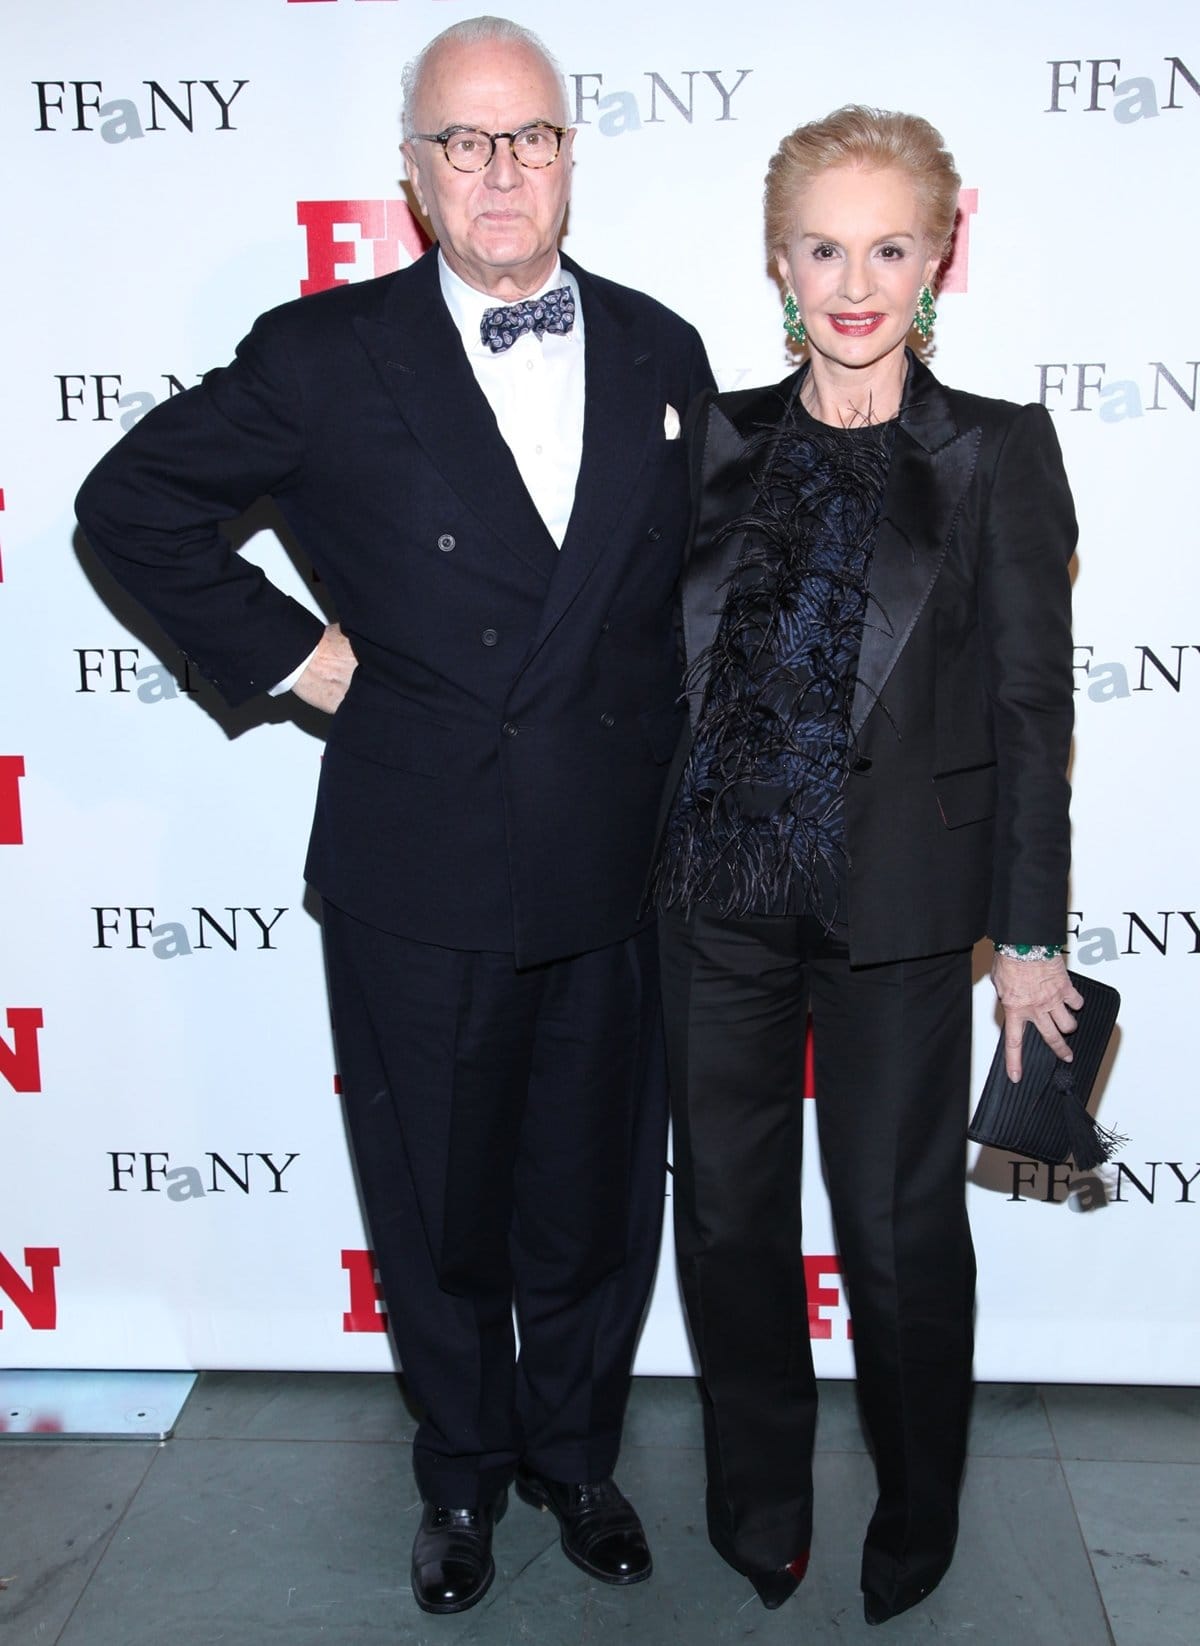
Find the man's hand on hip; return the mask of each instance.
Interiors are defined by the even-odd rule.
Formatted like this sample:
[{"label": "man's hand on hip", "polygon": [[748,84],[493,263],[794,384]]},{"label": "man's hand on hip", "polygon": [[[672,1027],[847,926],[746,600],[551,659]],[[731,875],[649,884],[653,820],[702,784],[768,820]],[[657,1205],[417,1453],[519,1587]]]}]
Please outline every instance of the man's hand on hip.
[{"label": "man's hand on hip", "polygon": [[344,698],[357,663],[353,649],[337,622],[328,626],[313,656],[292,689],[302,701],[328,714],[333,714],[339,707]]}]

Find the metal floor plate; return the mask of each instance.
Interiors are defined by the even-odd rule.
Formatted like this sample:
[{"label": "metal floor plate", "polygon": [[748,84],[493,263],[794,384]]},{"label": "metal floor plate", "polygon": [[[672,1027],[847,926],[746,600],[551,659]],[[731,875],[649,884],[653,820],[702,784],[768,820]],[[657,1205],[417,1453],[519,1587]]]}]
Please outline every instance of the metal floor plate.
[{"label": "metal floor plate", "polygon": [[196,1372],[53,1370],[0,1371],[0,1440],[163,1440],[169,1438],[196,1379]]}]

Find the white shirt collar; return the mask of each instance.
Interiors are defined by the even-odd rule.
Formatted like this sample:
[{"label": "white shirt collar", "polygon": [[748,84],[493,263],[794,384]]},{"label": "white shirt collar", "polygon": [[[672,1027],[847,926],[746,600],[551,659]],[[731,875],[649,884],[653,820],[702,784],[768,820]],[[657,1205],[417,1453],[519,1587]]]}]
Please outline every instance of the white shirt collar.
[{"label": "white shirt collar", "polygon": [[[503,301],[477,290],[461,278],[448,264],[440,248],[437,257],[440,287],[449,312],[469,353],[481,353],[491,358],[491,351],[482,343],[480,330],[483,313]],[[575,299],[576,319],[570,336],[582,343],[583,322],[579,288],[575,277],[561,265],[561,260],[557,258],[548,280],[536,291],[527,295],[532,299],[565,285],[570,288]]]}]

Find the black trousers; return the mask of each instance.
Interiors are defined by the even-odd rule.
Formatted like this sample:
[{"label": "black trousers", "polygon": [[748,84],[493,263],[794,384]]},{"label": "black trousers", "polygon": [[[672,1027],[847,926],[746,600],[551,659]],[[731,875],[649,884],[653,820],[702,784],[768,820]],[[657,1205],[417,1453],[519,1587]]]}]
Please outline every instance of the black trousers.
[{"label": "black trousers", "polygon": [[[510,1481],[518,1458],[557,1481],[601,1480],[614,1470],[637,1332],[656,1269],[664,1195],[666,1102],[654,933],[563,961],[517,972],[511,955],[443,949],[375,929],[326,904],[322,923],[343,1094],[358,1177],[392,1330],[410,1393],[423,1413],[414,1443],[414,1469],[423,1498],[456,1507],[476,1506]],[[513,1327],[514,1304],[520,1335],[518,1358]]]},{"label": "black trousers", "polygon": [[744,1573],[778,1570],[809,1547],[812,1530],[812,1467],[816,1398],[801,1247],[802,1071],[806,1018],[813,1013],[816,1099],[820,1144],[852,1319],[858,1387],[878,1475],[879,1497],[863,1550],[863,1585],[888,1601],[940,1576],[953,1551],[971,1381],[975,1266],[964,1201],[971,1011],[970,952],[865,968],[850,968],[845,949],[804,919],[722,918],[701,907],[687,917],[670,912],[661,927],[664,1001],[673,1104],[676,1241],[683,1292],[700,1363],[705,1413],[710,1537],[724,1558]]}]

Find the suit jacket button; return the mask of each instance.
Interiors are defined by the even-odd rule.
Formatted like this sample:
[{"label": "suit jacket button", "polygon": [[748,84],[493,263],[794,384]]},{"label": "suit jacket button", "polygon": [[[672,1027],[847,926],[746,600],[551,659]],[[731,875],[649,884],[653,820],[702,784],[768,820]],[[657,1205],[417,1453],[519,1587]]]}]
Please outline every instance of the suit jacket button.
[{"label": "suit jacket button", "polygon": [[614,716],[608,712],[603,712],[600,718],[601,725],[606,728],[612,728],[615,724]]},{"label": "suit jacket button", "polygon": [[507,737],[513,738],[517,736],[520,728],[513,721],[507,721],[503,723],[502,730]]},{"label": "suit jacket button", "polygon": [[870,771],[872,767],[872,760],[868,757],[860,756],[852,762],[850,769],[852,773],[864,774]]},{"label": "suit jacket button", "polygon": [[451,552],[456,546],[456,539],[451,535],[447,533],[439,536],[437,540],[437,547],[443,552]]},{"label": "suit jacket button", "polygon": [[662,539],[662,530],[656,526],[649,529],[647,534],[648,539],[656,542]]},{"label": "suit jacket button", "polygon": [[496,645],[498,641],[498,634],[496,630],[490,627],[482,631],[481,637],[482,643],[486,646],[491,647]]}]

